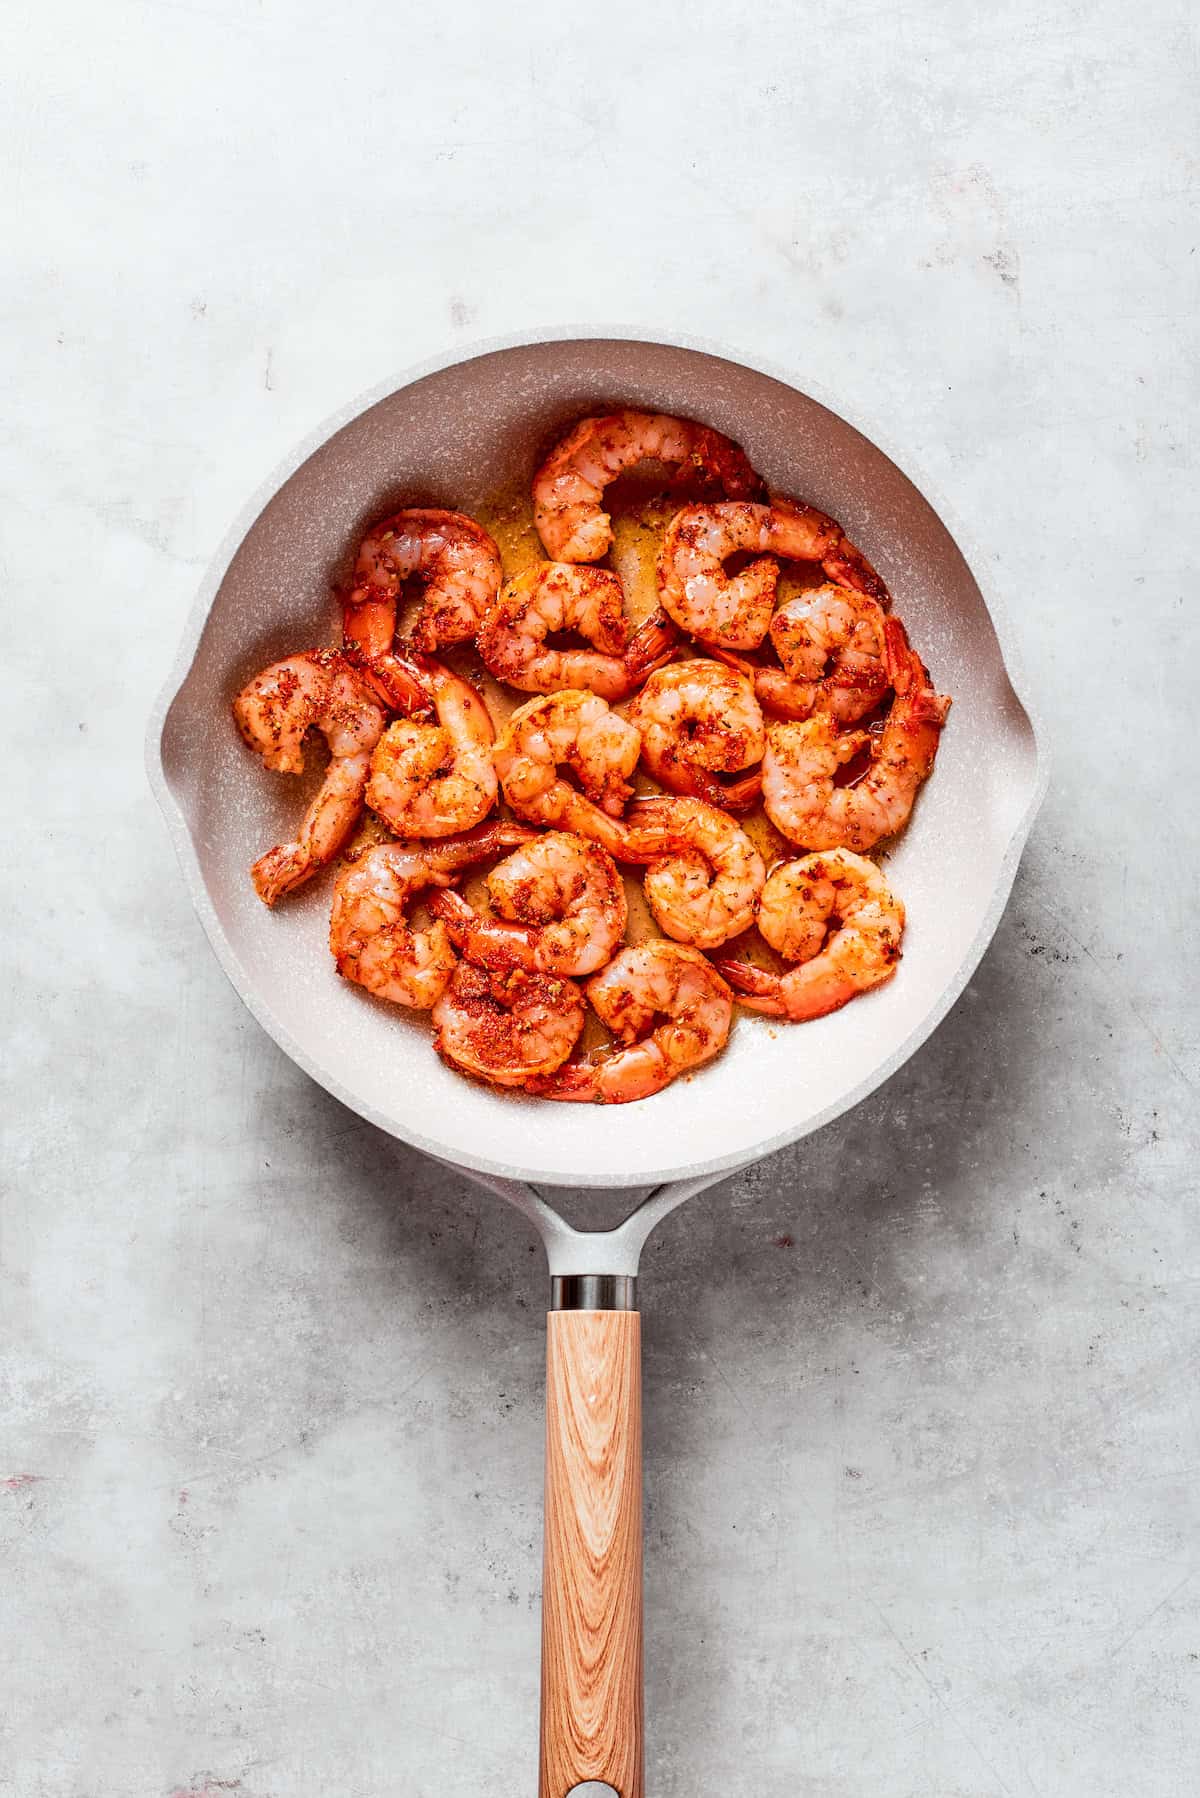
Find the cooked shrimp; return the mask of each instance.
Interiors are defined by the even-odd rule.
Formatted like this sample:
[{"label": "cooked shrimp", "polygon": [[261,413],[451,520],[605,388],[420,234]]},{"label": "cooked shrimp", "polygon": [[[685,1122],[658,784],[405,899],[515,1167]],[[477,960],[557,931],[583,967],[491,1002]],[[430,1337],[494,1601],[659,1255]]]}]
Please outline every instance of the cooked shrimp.
[{"label": "cooked shrimp", "polygon": [[[775,602],[780,558],[820,563],[830,580],[888,603],[887,588],[833,519],[800,502],[777,497],[770,505],[736,502],[688,506],[678,512],[667,529],[658,563],[659,592],[664,608],[681,628],[701,640],[732,649],[754,649],[766,636]],[[739,573],[727,575],[724,564],[730,557],[748,551],[757,557]]]},{"label": "cooked shrimp", "polygon": [[603,847],[571,833],[546,833],[496,866],[488,876],[487,887],[499,917],[481,916],[458,893],[441,893],[431,903],[432,910],[447,923],[451,936],[467,959],[477,964],[502,968],[518,966],[544,973],[577,976],[593,973],[609,960],[622,940],[628,916],[624,885],[615,863]]},{"label": "cooked shrimp", "polygon": [[877,866],[846,849],[838,848],[788,863],[774,870],[762,890],[758,922],[763,936],[786,959],[801,963],[781,976],[742,962],[719,959],[716,965],[748,1008],[797,1022],[817,1018],[840,1008],[861,992],[890,980],[899,963],[905,919],[904,906],[891,892]]},{"label": "cooked shrimp", "polygon": [[671,938],[705,950],[717,947],[751,927],[766,873],[763,859],[746,833],[721,810],[695,798],[637,800],[627,816],[638,841],[647,848],[659,837],[666,851],[649,863],[644,882],[647,901],[660,928]]},{"label": "cooked shrimp", "polygon": [[[531,822],[573,832],[599,843],[619,859],[635,859],[621,813],[633,789],[630,782],[641,750],[640,733],[598,696],[570,690],[530,700],[512,713],[495,744],[494,761],[506,801],[518,816]],[[559,771],[567,770],[580,782],[582,793]]]},{"label": "cooked shrimp", "polygon": [[796,595],[775,610],[768,630],[781,666],[760,665],[729,649],[714,647],[714,655],[753,683],[754,692],[763,709],[778,717],[802,721],[818,711],[828,712],[842,725],[856,722],[879,703],[887,689],[883,628],[885,615],[877,600],[832,583]]},{"label": "cooked shrimp", "polygon": [[[494,676],[525,692],[552,693],[565,689],[590,690],[612,703],[622,699],[674,653],[675,630],[663,613],[654,614],[632,637],[619,577],[607,570],[551,561],[530,567],[508,584],[480,630],[477,647],[485,664]],[[546,642],[551,633],[578,632],[593,646],[589,649],[552,647]]]},{"label": "cooked shrimp", "polygon": [[422,604],[412,632],[412,646],[427,653],[474,637],[498,592],[502,574],[501,555],[489,534],[469,517],[440,509],[420,508],[396,512],[374,527],[362,541],[356,563],[353,586],[343,605],[344,643],[357,649],[387,679],[400,599],[405,581],[415,577],[424,587]]},{"label": "cooked shrimp", "polygon": [[[885,613],[875,598],[831,583],[793,597],[777,609],[770,623],[770,634],[782,671],[762,670],[763,684],[755,687],[767,708],[798,719],[817,711],[827,711],[840,725],[852,724],[874,708],[888,688],[884,641]],[[780,683],[769,678],[780,672]]]},{"label": "cooked shrimp", "polygon": [[304,738],[311,727],[320,731],[327,740],[331,756],[322,786],[303,818],[296,839],[273,848],[255,862],[251,871],[256,891],[268,906],[304,883],[339,853],[362,811],[371,753],[385,728],[386,714],[375,693],[338,651],[316,650],[287,657],[258,674],[233,701],[234,716],[245,741],[260,754],[267,769],[300,774],[304,765]]},{"label": "cooked shrimp", "polygon": [[408,915],[419,893],[430,887],[446,887],[472,862],[525,841],[535,833],[518,825],[492,823],[439,843],[387,842],[374,845],[344,864],[337,877],[329,933],[330,948],[340,974],[383,999],[420,1010],[432,1007],[448,983],[458,960],[445,923],[436,918],[427,929],[414,929]]},{"label": "cooked shrimp", "polygon": [[[763,801],[768,817],[785,836],[805,849],[825,850],[843,846],[862,852],[900,829],[908,819],[918,788],[932,770],[940,735],[952,701],[935,692],[919,656],[910,648],[902,624],[892,617],[885,622],[887,676],[897,695],[879,737],[861,730],[838,734],[835,722],[827,712],[803,721],[770,724],[763,766]],[[837,769],[869,746],[872,752],[869,769],[855,785],[836,786]]]},{"label": "cooked shrimp", "polygon": [[373,752],[366,802],[401,837],[441,838],[468,830],[488,816],[497,798],[497,779],[492,760],[493,724],[483,699],[470,684],[430,657],[417,657],[412,668],[434,699],[437,724],[407,718],[390,724]]},{"label": "cooked shrimp", "polygon": [[625,1046],[596,1060],[568,1066],[550,1078],[529,1082],[530,1090],[552,1099],[622,1104],[649,1097],[683,1074],[712,1060],[726,1044],[732,1020],[732,995],[724,980],[698,950],[675,943],[657,940],[624,949],[606,968],[586,983],[587,997],[602,1021]]},{"label": "cooked shrimp", "polygon": [[[694,795],[733,812],[747,809],[755,803],[761,787],[760,764],[765,745],[764,719],[748,677],[708,658],[695,658],[657,670],[629,706],[627,714],[642,736],[642,759],[648,771],[660,784],[676,794]],[[724,783],[717,776],[740,773],[743,778]]]},{"label": "cooked shrimp", "polygon": [[605,555],[612,541],[611,521],[600,505],[604,489],[623,471],[646,459],[662,463],[682,476],[692,474],[733,499],[751,497],[763,488],[740,446],[710,428],[675,417],[625,410],[612,414],[581,419],[556,446],[535,474],[533,489],[535,523],[548,554],[557,561],[592,562]]},{"label": "cooked shrimp", "polygon": [[584,1026],[585,1008],[581,991],[571,980],[518,968],[488,969],[463,960],[431,1013],[436,1027],[435,1048],[451,1065],[498,1086],[517,1087],[554,1073],[569,1056]]}]

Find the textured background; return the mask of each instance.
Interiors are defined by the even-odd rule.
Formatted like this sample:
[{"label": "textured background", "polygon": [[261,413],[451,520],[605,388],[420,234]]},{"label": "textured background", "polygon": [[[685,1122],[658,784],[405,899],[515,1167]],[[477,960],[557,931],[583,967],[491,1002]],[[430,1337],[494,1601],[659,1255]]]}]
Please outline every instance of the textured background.
[{"label": "textured background", "polygon": [[201,570],[248,491],[323,414],[399,366],[491,333],[592,318],[715,335],[806,373],[914,456],[969,527],[1013,616],[1055,752],[1055,781],[997,940],[950,1021],[884,1092],[822,1135],[720,1187],[666,1224],[647,1255],[649,1772],[655,1798],[722,1792],[766,1798],[1156,1798],[1194,1790],[1200,1685],[1197,1117],[1197,822],[1181,727],[1195,672],[1197,40],[1186,3],[762,6],[739,22],[718,6],[520,9],[129,4],[10,12],[0,139],[4,161],[3,577],[8,610],[5,1109],[0,1790],[17,1798],[382,1798],[534,1790],[543,1267],[519,1219],[345,1113],[284,1061],[227,990],[188,907],[141,772],[141,733]]}]

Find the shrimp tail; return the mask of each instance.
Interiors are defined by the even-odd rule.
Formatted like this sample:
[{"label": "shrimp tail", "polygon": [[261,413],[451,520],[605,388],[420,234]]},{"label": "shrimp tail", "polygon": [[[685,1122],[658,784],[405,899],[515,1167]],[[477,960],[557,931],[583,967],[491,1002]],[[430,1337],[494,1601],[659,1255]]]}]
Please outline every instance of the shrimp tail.
[{"label": "shrimp tail", "polygon": [[720,487],[730,499],[757,501],[767,497],[766,483],[750,463],[745,451],[740,445],[716,432],[707,432],[701,453],[693,457],[701,473]]},{"label": "shrimp tail", "polygon": [[832,750],[837,762],[844,765],[864,750],[873,746],[875,740],[869,731],[861,729],[843,731],[835,739]]},{"label": "shrimp tail", "polygon": [[678,632],[673,622],[660,607],[638,629],[630,641],[624,660],[632,680],[642,682],[652,673],[669,662],[674,656],[678,640]]},{"label": "shrimp tail", "polygon": [[732,668],[753,682],[761,666],[747,656],[717,643],[710,643],[697,638],[698,646],[702,648],[705,654]]},{"label": "shrimp tail", "polygon": [[628,808],[624,822],[625,835],[619,859],[635,864],[647,864],[669,854],[686,853],[692,846],[688,838],[678,830],[670,827],[672,801],[665,796],[656,795],[633,800]]},{"label": "shrimp tail", "polygon": [[411,718],[429,717],[434,709],[432,696],[415,664],[392,652],[372,656],[349,642],[343,653],[389,710]]},{"label": "shrimp tail", "polygon": [[471,961],[483,967],[504,970],[536,968],[536,956],[522,927],[501,919],[482,916],[456,891],[442,889],[428,896],[428,910],[444,923],[455,946]]},{"label": "shrimp tail", "polygon": [[343,632],[343,653],[352,658],[356,655],[367,663],[391,649],[395,626],[396,603],[394,596],[368,583],[358,583],[348,591],[343,589],[342,606]]},{"label": "shrimp tail", "polygon": [[302,843],[295,842],[276,846],[255,861],[251,869],[251,875],[257,895],[268,907],[272,907],[284,896],[306,882],[315,869],[313,859]]},{"label": "shrimp tail", "polygon": [[893,617],[886,620],[884,626],[885,662],[889,683],[901,697],[925,682],[925,671],[920,659],[911,648],[904,626],[898,618]]},{"label": "shrimp tail", "polygon": [[739,1002],[749,1009],[773,1016],[786,1016],[787,1006],[781,994],[781,978],[752,964],[730,959],[714,958],[712,965],[737,992]]},{"label": "shrimp tail", "polygon": [[447,871],[461,867],[507,849],[516,848],[536,838],[540,833],[532,827],[513,822],[492,819],[470,830],[427,845],[429,856]]},{"label": "shrimp tail", "polygon": [[693,795],[726,812],[739,815],[749,812],[756,804],[761,792],[761,768],[755,767],[736,779],[725,783],[709,771],[697,768],[689,770]]},{"label": "shrimp tail", "polygon": [[625,1104],[651,1096],[670,1082],[672,1074],[658,1045],[647,1039],[607,1055],[595,1062],[581,1062],[562,1067],[556,1073],[526,1081],[526,1091],[556,1101]]},{"label": "shrimp tail", "polygon": [[601,1089],[599,1068],[595,1064],[579,1063],[563,1067],[554,1074],[534,1077],[525,1082],[525,1090],[533,1095],[559,1101],[588,1103],[603,1102],[604,1095]]},{"label": "shrimp tail", "polygon": [[831,580],[873,599],[884,609],[890,608],[891,598],[887,586],[863,554],[843,536],[837,548],[823,558],[822,568]]},{"label": "shrimp tail", "polygon": [[904,626],[898,618],[890,617],[884,621],[885,661],[888,682],[895,690],[897,697],[907,701],[911,723],[926,722],[944,725],[952,702],[948,696],[938,694],[933,687],[929,674],[919,655],[910,645]]},{"label": "shrimp tail", "polygon": [[426,902],[428,910],[445,923],[455,946],[461,949],[471,930],[478,920],[478,915],[470,904],[456,890],[440,889],[430,894]]}]

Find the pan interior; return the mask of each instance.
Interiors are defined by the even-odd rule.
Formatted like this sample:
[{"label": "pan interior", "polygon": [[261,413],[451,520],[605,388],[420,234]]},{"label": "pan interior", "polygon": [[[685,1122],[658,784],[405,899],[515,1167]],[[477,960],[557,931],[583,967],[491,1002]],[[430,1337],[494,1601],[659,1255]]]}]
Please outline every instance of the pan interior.
[{"label": "pan interior", "polygon": [[[772,377],[698,350],[619,339],[587,339],[504,348],[426,375],[382,399],[331,435],[281,484],[209,584],[210,606],[190,665],[166,712],[160,745],[166,804],[204,923],[225,966],[259,1019],[318,1081],[385,1129],[450,1161],[556,1184],[620,1187],[747,1161],[813,1128],[870,1090],[921,1040],[978,960],[1008,889],[1039,776],[1031,723],[1012,686],[982,594],[953,538],[915,487],[881,451],[828,409]],[[533,1101],[473,1085],[445,1068],[431,1050],[427,1023],[373,1001],[335,976],[326,946],[330,879],[321,879],[271,913],[256,898],[246,870],[262,849],[291,831],[304,798],[301,783],[266,773],[240,742],[229,713],[229,699],[256,669],[295,649],[336,640],[332,592],[367,524],[402,503],[477,510],[501,487],[527,479],[558,428],[583,413],[620,404],[695,416],[740,441],[772,489],[799,496],[834,514],[882,573],[939,687],[955,698],[935,773],[884,866],[909,912],[903,966],[894,982],[821,1021],[793,1028],[741,1013],[722,1059],[648,1102],[615,1110]]]}]

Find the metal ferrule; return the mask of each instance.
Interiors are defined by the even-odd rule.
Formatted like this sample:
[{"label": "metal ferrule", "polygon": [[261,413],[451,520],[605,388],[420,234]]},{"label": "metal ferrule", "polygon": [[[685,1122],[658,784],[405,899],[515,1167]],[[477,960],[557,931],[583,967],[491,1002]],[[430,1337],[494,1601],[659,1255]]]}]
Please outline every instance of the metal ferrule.
[{"label": "metal ferrule", "polygon": [[633,1311],[637,1310],[636,1293],[636,1277],[627,1275],[599,1274],[554,1275],[551,1281],[551,1309],[555,1311],[566,1310]]}]

